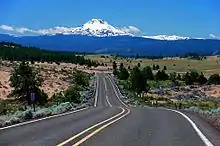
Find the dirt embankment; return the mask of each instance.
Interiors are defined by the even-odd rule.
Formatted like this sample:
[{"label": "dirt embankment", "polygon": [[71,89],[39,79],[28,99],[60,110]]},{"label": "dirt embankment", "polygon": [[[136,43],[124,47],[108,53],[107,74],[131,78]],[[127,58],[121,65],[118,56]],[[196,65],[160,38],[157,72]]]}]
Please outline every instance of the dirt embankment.
[{"label": "dirt embankment", "polygon": [[[70,63],[60,63],[59,65],[54,63],[50,64],[46,63],[35,63],[33,66],[39,71],[42,76],[44,81],[42,87],[42,88],[48,95],[50,97],[56,92],[62,91],[66,89],[67,89],[70,84],[68,77],[72,70],[76,68],[77,69],[82,70],[89,73],[101,72],[106,71],[104,72],[108,72],[108,68],[105,67],[89,68],[85,66],[82,66]],[[0,99],[7,99],[9,94],[11,93],[12,89],[10,86],[9,78],[10,80],[10,75],[13,69],[13,66],[17,64],[17,62],[2,61],[1,59],[0,64]]]}]

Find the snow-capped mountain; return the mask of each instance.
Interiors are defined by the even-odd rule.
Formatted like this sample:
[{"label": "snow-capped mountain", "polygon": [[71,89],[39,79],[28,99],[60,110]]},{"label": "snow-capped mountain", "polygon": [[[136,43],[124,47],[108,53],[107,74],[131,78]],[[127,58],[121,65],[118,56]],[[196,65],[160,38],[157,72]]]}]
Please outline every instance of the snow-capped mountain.
[{"label": "snow-capped mountain", "polygon": [[100,19],[91,19],[93,20],[89,21],[82,26],[83,27],[77,27],[73,32],[73,33],[78,34],[87,35],[103,37],[104,36],[120,36],[129,35],[131,36],[132,34],[126,32],[121,30],[121,29],[113,27],[112,25],[108,24],[108,22]]},{"label": "snow-capped mountain", "polygon": [[79,27],[56,27],[49,29],[38,30],[41,34],[48,35],[46,34],[53,35],[57,34],[72,35],[80,35],[95,36],[99,37],[112,36],[132,36],[132,34],[122,30],[122,29],[114,27],[111,25],[107,23],[109,22],[99,19],[92,19],[81,26]]},{"label": "snow-capped mountain", "polygon": [[166,40],[170,41],[181,40],[188,40],[193,38],[187,37],[183,37],[174,35],[170,36],[166,35],[158,35],[156,36],[141,36],[144,38],[154,39],[159,40]]},{"label": "snow-capped mountain", "polygon": [[[23,36],[36,35],[55,35],[59,34],[66,35],[74,35],[93,36],[97,37],[118,36],[128,36],[145,38],[159,40],[169,41],[182,40],[198,39],[202,39],[204,38],[199,38],[185,37],[174,35],[165,35],[147,36],[143,36],[137,35],[141,32],[137,27],[133,26],[122,27],[122,28],[117,27],[110,25],[107,21],[100,19],[91,19],[91,20],[82,25],[78,27],[71,27],[57,26],[52,28],[44,29],[31,29],[23,27],[22,28],[18,28],[6,25],[0,25],[0,30],[9,31],[13,34],[13,32],[15,33],[17,37]],[[210,34],[210,38],[215,39],[219,39],[220,37]]]}]

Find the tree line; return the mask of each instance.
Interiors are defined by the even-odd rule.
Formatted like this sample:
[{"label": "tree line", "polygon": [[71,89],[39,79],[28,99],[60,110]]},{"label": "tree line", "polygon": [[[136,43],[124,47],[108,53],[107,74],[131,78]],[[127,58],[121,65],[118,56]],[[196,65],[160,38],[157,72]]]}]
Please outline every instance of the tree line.
[{"label": "tree line", "polygon": [[58,63],[62,62],[78,64],[82,65],[86,65],[90,67],[93,66],[98,66],[99,64],[98,62],[90,60],[91,59],[85,59],[83,55],[80,55],[74,52],[54,51],[43,50],[35,47],[25,47],[17,44],[5,42],[0,42],[0,59],[14,61],[30,61],[35,62],[33,61],[43,62],[47,62],[51,63],[54,62]]},{"label": "tree line", "polygon": [[[169,74],[166,71],[167,67],[165,66],[164,65],[163,69],[158,69],[161,68],[157,65],[153,65],[153,67],[147,66],[143,68],[140,68],[140,64],[139,64],[131,69],[130,66],[128,68],[124,67],[123,63],[121,63],[118,69],[117,64],[114,60],[113,65],[113,74],[119,78],[121,80],[126,80],[128,84],[128,89],[136,93],[139,95],[143,92],[147,92],[151,89],[148,83],[149,80],[153,80],[157,82],[158,84],[158,81],[162,81],[169,80],[173,82],[173,86],[179,86],[181,81],[182,82],[183,82],[187,85],[194,85],[215,84],[220,84],[220,77],[217,73],[212,75],[208,78],[202,73],[203,72],[199,73],[195,70],[192,70],[183,74],[178,74],[180,73],[173,72]],[[157,71],[154,74],[153,71]]]}]

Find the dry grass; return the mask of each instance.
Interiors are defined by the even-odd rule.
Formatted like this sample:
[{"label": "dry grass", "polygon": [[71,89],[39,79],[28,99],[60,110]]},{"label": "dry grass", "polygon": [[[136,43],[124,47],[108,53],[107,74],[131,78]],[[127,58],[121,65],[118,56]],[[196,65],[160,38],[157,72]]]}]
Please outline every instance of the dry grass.
[{"label": "dry grass", "polygon": [[220,64],[219,60],[217,56],[208,56],[206,60],[192,60],[176,58],[157,59],[153,60],[149,59],[136,59],[128,58],[130,59],[125,59],[118,57],[116,58],[108,55],[104,55],[109,57],[107,58],[108,57],[102,58],[101,59],[101,55],[88,55],[85,57],[94,60],[96,60],[101,63],[103,62],[109,66],[109,69],[112,65],[112,62],[115,61],[119,64],[122,63],[126,66],[128,66],[132,67],[138,64],[139,62],[141,65],[141,67],[156,65],[158,65],[162,68],[165,66],[167,66],[167,71],[170,72],[174,72],[182,73],[195,69],[199,72],[203,72],[208,76],[212,74],[216,73],[220,74]]},{"label": "dry grass", "polygon": [[8,81],[10,77],[10,72],[6,71],[4,71],[0,70],[0,99],[6,99],[8,94],[10,93],[12,89],[9,84],[9,81]]},{"label": "dry grass", "polygon": [[[39,71],[42,76],[44,81],[43,84],[42,89],[43,89],[45,93],[47,93],[50,98],[55,92],[57,92],[62,91],[66,89],[67,89],[70,84],[68,80],[68,77],[71,72],[74,68],[85,71],[89,73],[92,73],[97,71],[97,69],[102,70],[100,69],[106,70],[102,68],[97,68],[96,70],[85,67],[87,66],[82,66],[74,64],[68,63],[61,63],[60,65],[54,64],[56,63],[51,64],[45,63],[35,63],[33,66]],[[12,89],[9,84],[10,73],[11,73],[13,65],[17,64],[14,62],[11,63],[7,61],[0,61],[0,99],[7,99],[7,97],[10,93],[12,90]]]},{"label": "dry grass", "polygon": [[207,91],[205,91],[206,95],[211,96],[209,97],[214,97],[219,98],[220,96],[220,85],[215,85],[211,86],[211,88]]}]

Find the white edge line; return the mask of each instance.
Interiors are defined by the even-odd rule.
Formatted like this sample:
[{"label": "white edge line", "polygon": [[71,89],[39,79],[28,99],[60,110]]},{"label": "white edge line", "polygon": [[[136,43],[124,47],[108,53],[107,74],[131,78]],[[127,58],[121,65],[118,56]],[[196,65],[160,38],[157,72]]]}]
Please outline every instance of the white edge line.
[{"label": "white edge line", "polygon": [[98,98],[97,100],[98,96],[98,88],[99,84],[98,81],[99,83],[98,78],[99,80],[97,73],[96,75],[97,79],[96,80],[96,89],[95,93],[96,91],[95,96],[94,107],[98,106],[97,105],[97,102]]},{"label": "white edge line", "polygon": [[[119,100],[124,106],[128,107],[120,98],[118,95],[118,93],[116,91],[115,86],[109,76],[107,78],[109,79],[113,87],[113,89],[116,95]],[[120,90],[119,91],[120,93]]]},{"label": "white edge line", "polygon": [[104,76],[104,81],[105,91],[107,91],[106,78]]},{"label": "white edge line", "polygon": [[[44,120],[53,118],[58,117],[59,117],[67,115],[81,111],[85,110],[86,109],[88,108],[83,108],[81,109],[69,112],[64,113],[51,116],[46,117],[39,119],[29,121],[16,124],[0,128],[0,130],[3,130],[16,127],[29,124]],[[97,90],[98,84],[98,75],[97,78],[97,85],[96,90],[95,101],[95,106],[94,104],[95,108],[97,104],[97,98],[98,94]]]},{"label": "white edge line", "polygon": [[108,104],[109,104],[110,107],[112,107],[112,105],[109,100],[108,95],[106,95],[106,99]]},{"label": "white edge line", "polygon": [[187,122],[191,122],[190,123],[198,135],[204,143],[206,146],[214,146],[208,139],[201,131],[196,125],[188,116],[181,112],[176,110],[168,109],[166,109],[174,112],[175,112],[181,115],[187,120],[189,121]]},{"label": "white edge line", "polygon": [[[112,107],[111,103],[110,103],[107,93],[106,96],[106,100],[109,106]],[[106,78],[104,76],[104,82],[106,93],[107,91]]]},{"label": "white edge line", "polygon": [[43,118],[30,121],[20,123],[5,127],[0,128],[0,130],[3,130],[16,127],[25,125],[37,122],[44,120],[50,119],[63,116],[67,115],[81,111],[85,110],[88,108],[83,108],[81,109],[69,112],[56,115],[45,117]]}]

